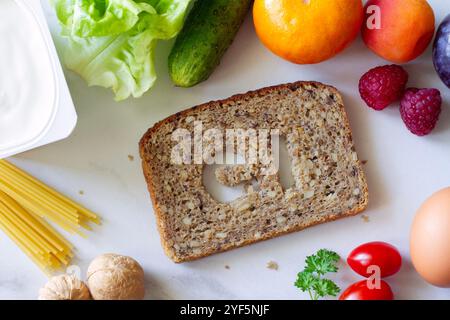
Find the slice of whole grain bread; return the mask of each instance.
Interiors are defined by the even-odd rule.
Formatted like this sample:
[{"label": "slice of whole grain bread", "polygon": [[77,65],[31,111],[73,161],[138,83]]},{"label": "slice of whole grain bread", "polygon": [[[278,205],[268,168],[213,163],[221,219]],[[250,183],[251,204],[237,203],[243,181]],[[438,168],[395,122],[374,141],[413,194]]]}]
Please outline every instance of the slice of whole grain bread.
[{"label": "slice of whole grain bread", "polygon": [[[219,101],[210,102],[175,114],[158,123],[145,134],[140,143],[140,151],[144,172],[154,207],[163,246],[168,256],[176,262],[185,262],[303,229],[318,224],[354,215],[366,209],[368,202],[368,190],[364,173],[353,144],[351,132],[341,96],[335,88],[314,82],[298,82],[265,88]],[[222,130],[231,129],[266,128],[277,129],[286,139],[295,185],[285,191],[281,186],[277,174],[259,174],[258,165],[243,165],[226,167],[216,171],[216,180],[228,186],[249,180],[253,175],[260,185],[259,191],[248,187],[246,195],[229,203],[222,203],[214,199],[203,185],[203,170],[206,164],[176,164],[171,157],[173,148],[176,143],[171,136],[176,129],[183,128],[193,133],[195,121],[201,121],[204,131],[212,128]]]}]

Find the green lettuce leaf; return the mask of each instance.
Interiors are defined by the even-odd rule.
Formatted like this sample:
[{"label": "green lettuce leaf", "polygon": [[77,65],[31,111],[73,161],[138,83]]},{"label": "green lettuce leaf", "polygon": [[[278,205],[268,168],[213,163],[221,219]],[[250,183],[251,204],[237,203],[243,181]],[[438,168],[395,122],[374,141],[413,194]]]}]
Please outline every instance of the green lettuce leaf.
[{"label": "green lettuce leaf", "polygon": [[62,35],[68,40],[64,51],[64,60],[67,67],[79,74],[86,80],[88,84],[110,88],[115,92],[117,101],[126,99],[130,96],[137,97],[141,96],[152,87],[156,79],[153,57],[154,49],[158,39],[169,39],[175,36],[181,30],[186,12],[191,0],[52,0],[59,21],[62,27]]}]

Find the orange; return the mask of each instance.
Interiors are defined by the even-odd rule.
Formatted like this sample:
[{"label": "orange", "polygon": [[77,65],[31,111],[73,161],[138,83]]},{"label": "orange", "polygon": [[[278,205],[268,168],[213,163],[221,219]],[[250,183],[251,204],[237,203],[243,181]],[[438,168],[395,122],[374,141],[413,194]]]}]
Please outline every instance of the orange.
[{"label": "orange", "polygon": [[364,12],[362,0],[256,0],[253,8],[254,24],[259,38],[265,46],[278,56],[298,64],[310,64],[322,62],[334,56],[346,48],[357,36],[364,20]]}]

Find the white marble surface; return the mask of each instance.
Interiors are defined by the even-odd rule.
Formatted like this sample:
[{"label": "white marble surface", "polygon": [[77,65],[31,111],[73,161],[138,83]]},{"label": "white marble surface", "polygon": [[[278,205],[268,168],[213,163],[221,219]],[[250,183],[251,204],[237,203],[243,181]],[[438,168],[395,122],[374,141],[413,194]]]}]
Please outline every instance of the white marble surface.
[{"label": "white marble surface", "polygon": [[[444,95],[444,109],[438,127],[431,136],[424,138],[415,137],[406,130],[401,120],[397,106],[380,113],[365,108],[357,93],[357,84],[360,76],[371,67],[387,63],[368,51],[360,39],[338,57],[323,64],[312,66],[296,66],[277,58],[263,48],[257,39],[249,16],[232,47],[210,80],[192,89],[174,88],[168,78],[165,61],[171,43],[159,43],[156,57],[159,79],[152,91],[140,99],[115,104],[109,91],[97,88],[88,88],[82,80],[70,72],[65,72],[79,116],[79,123],[73,135],[67,140],[16,156],[12,160],[46,182],[98,212],[105,222],[85,239],[70,237],[78,249],[74,263],[84,272],[91,259],[104,252],[114,252],[133,256],[144,266],[147,277],[147,297],[151,299],[218,299],[300,299],[308,298],[293,286],[298,271],[302,268],[305,256],[323,247],[333,249],[344,257],[358,244],[374,240],[387,241],[397,246],[402,252],[405,263],[400,273],[388,280],[398,299],[450,299],[450,289],[439,289],[425,283],[412,268],[408,252],[408,235],[414,213],[423,200],[434,191],[450,185],[450,91],[441,84],[432,67],[430,50],[419,59],[406,65],[411,77],[410,86],[438,87]],[[369,161],[365,167],[370,187],[370,206],[366,213],[371,222],[366,222],[359,216],[338,221],[272,240],[186,264],[177,265],[168,260],[161,249],[152,209],[140,167],[137,144],[142,134],[157,121],[173,113],[202,102],[269,85],[304,79],[320,81],[337,86],[343,92],[360,157]],[[34,299],[47,278],[4,234],[0,232],[0,299]],[[334,277],[341,287],[345,287],[361,278],[343,265],[342,270]],[[439,23],[449,10],[446,1],[432,0]],[[52,12],[44,2],[54,36],[58,33]],[[276,261],[280,267],[278,271],[267,270],[266,263],[271,260]],[[136,160],[130,161],[127,155],[133,155]]]}]

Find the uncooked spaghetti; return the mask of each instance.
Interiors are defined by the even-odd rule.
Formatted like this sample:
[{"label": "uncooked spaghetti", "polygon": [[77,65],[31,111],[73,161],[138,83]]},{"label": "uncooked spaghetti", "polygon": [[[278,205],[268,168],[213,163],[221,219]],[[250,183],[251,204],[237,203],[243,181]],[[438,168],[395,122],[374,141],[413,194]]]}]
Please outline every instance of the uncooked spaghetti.
[{"label": "uncooked spaghetti", "polygon": [[54,223],[70,233],[76,233],[84,236],[80,229],[90,230],[89,222],[99,224],[100,220],[97,215],[86,209],[5,160],[0,160],[0,228],[40,267],[46,272],[52,272],[68,265],[73,257],[73,246],[56,231],[47,221]]}]

